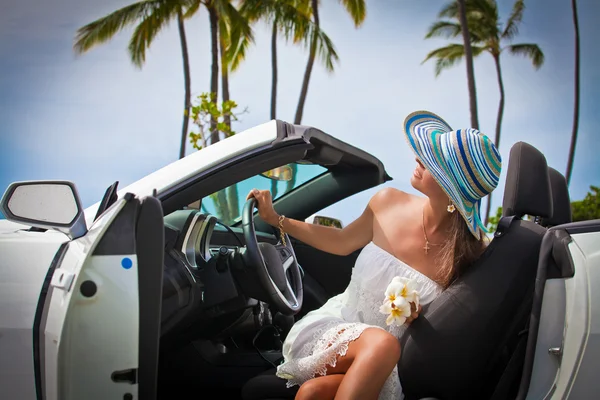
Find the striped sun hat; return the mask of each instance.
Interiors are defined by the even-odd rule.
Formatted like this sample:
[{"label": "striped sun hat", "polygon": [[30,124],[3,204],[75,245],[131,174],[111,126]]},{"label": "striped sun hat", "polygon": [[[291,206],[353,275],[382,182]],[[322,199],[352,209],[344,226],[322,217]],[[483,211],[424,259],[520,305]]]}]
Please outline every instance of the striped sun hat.
[{"label": "striped sun hat", "polygon": [[475,129],[470,128],[454,130],[440,117],[428,111],[416,111],[407,116],[404,123],[404,129],[407,141],[419,159],[449,197],[466,222],[472,234],[479,239],[481,235],[481,231],[488,232],[481,220],[480,215],[481,199],[490,193],[497,187],[501,170],[501,157],[495,145],[487,136]]}]

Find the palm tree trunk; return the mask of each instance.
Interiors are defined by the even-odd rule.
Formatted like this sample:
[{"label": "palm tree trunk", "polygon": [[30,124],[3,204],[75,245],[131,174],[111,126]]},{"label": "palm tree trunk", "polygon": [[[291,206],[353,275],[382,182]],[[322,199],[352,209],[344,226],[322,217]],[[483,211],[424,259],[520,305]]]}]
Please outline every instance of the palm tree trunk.
[{"label": "palm tree trunk", "polygon": [[580,87],[580,44],[579,25],[578,20],[576,0],[571,0],[573,17],[573,21],[575,33],[575,57],[574,88],[574,109],[573,126],[570,146],[566,173],[565,175],[568,186],[570,183],[574,159],[575,150],[578,132],[579,119]]},{"label": "palm tree trunk", "polygon": [[278,74],[277,57],[277,44],[278,26],[276,18],[273,22],[271,42],[272,70],[272,77],[271,100],[270,120],[276,119],[276,111],[277,89]]},{"label": "palm tree trunk", "polygon": [[[210,90],[213,103],[217,104],[218,96],[219,57],[218,26],[218,15],[214,6],[209,6],[208,9],[211,37],[211,50],[212,56],[211,75]],[[211,117],[210,125],[211,145],[219,141],[219,133],[217,129],[217,120],[213,117]]]},{"label": "palm tree trunk", "polygon": [[[224,103],[230,100],[229,85],[228,77],[229,67],[227,57],[227,42],[224,40],[223,35],[219,35],[219,39],[221,58],[221,73],[222,95],[222,101]],[[232,221],[239,216],[239,204],[237,183],[226,189],[226,195],[227,215],[228,221]],[[231,116],[228,114],[223,114],[223,121],[227,127],[229,132],[231,132]],[[219,199],[220,202],[226,201],[222,195]]]},{"label": "palm tree trunk", "polygon": [[[221,73],[222,95],[222,99],[223,103],[224,103],[230,100],[229,86],[228,77],[229,68],[226,51],[227,51],[227,44],[221,35],[220,40],[221,62]],[[231,133],[231,118],[229,114],[223,114],[223,121]]]},{"label": "palm tree trunk", "polygon": [[493,55],[495,64],[500,94],[499,105],[497,117],[494,145],[495,144],[498,149],[500,145],[501,126],[503,117],[505,101],[505,94],[502,76],[501,71],[500,59],[500,55]]},{"label": "palm tree trunk", "polygon": [[458,1],[460,21],[465,51],[465,57],[467,72],[471,120],[471,127],[475,129],[479,129],[478,120],[478,116],[476,94],[476,89],[474,72],[473,59],[470,36],[468,28],[466,13],[465,0],[456,0]]},{"label": "palm tree trunk", "polygon": [[[500,59],[500,55],[493,55],[497,73],[497,78],[499,87],[500,95],[496,126],[495,139],[494,143],[498,149],[500,142],[501,126],[503,117],[505,101],[505,94],[502,76],[501,72]],[[484,224],[487,227],[489,219],[491,208],[492,192],[487,197],[487,201]]]},{"label": "palm tree trunk", "polygon": [[[295,124],[300,124],[302,120],[303,110],[305,104],[310,78],[316,55],[317,42],[318,38],[315,31],[311,40],[309,56],[304,76],[299,100],[294,121]],[[311,0],[312,9],[314,22],[318,30],[319,27],[318,0]]]},{"label": "palm tree trunk", "polygon": [[188,135],[189,117],[191,102],[191,87],[190,72],[189,57],[185,30],[182,11],[180,9],[177,15],[178,23],[178,27],[181,45],[183,62],[184,82],[185,89],[184,96],[184,103],[185,111],[183,121],[180,149],[179,157],[180,159],[184,157]]}]

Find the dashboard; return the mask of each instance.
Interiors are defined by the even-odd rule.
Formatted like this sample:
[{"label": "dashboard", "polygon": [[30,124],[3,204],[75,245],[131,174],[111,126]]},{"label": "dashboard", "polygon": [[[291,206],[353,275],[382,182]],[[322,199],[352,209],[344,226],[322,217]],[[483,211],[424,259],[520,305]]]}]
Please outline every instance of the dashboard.
[{"label": "dashboard", "polygon": [[[211,322],[225,316],[240,314],[249,309],[258,305],[259,301],[246,293],[253,291],[243,290],[240,282],[248,284],[252,279],[244,262],[244,240],[241,228],[220,226],[215,216],[190,209],[176,211],[164,217],[165,240],[161,324],[161,335],[179,331],[194,324]],[[276,243],[276,236],[257,232],[257,236],[260,241]]]}]

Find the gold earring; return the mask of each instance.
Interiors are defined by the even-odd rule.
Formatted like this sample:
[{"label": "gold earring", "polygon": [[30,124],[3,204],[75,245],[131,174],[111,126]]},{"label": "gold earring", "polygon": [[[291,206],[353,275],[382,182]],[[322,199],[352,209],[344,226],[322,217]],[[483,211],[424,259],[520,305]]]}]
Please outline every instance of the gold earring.
[{"label": "gold earring", "polygon": [[456,209],[454,205],[449,199],[449,203],[447,207],[447,212],[449,213],[453,213]]}]

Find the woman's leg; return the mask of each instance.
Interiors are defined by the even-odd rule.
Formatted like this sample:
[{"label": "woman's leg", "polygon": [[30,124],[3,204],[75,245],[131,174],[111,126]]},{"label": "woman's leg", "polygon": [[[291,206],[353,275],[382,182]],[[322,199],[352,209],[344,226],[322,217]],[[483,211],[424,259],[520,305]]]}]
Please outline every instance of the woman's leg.
[{"label": "woman's leg", "polygon": [[377,399],[381,389],[400,358],[400,344],[398,339],[388,332],[377,328],[366,328],[358,339],[350,343],[346,355],[338,358],[337,366],[328,369],[328,373],[344,373],[344,377],[338,389],[335,399],[351,400],[358,399],[362,400]]},{"label": "woman's leg", "polygon": [[347,352],[345,356],[338,356],[336,367],[328,367],[326,376],[313,378],[302,385],[298,393],[299,396],[306,385],[305,392],[310,393],[329,393],[333,390],[334,397],[325,396],[319,397],[296,397],[296,399],[308,399],[317,398],[345,400],[376,400],[382,387],[400,358],[400,345],[397,338],[384,330],[376,328],[366,328],[358,339],[349,343]]},{"label": "woman's leg", "polygon": [[344,376],[343,374],[333,374],[331,375],[321,376],[310,379],[301,385],[296,395],[295,400],[333,400]]}]

